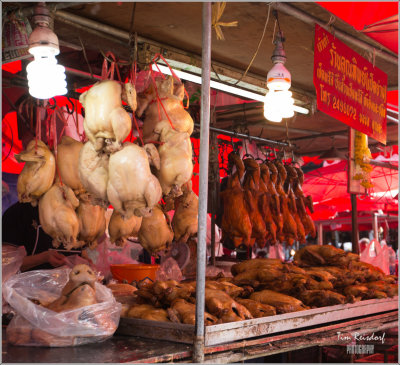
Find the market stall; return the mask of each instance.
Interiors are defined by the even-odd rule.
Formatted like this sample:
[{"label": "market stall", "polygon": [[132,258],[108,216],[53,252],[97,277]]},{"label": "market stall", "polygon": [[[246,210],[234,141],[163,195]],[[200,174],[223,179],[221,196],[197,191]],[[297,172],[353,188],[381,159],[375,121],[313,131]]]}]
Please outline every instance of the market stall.
[{"label": "market stall", "polygon": [[[20,273],[6,282],[4,296],[17,313],[3,335],[3,360],[14,363],[26,359],[26,352],[15,346],[76,346],[72,352],[63,348],[33,350],[38,362],[76,361],[103,362],[235,362],[309,347],[351,343],[356,333],[384,331],[397,326],[397,277],[360,260],[359,255],[327,245],[303,245],[322,236],[312,217],[325,202],[327,192],[307,186],[305,156],[320,156],[332,149],[348,151],[349,175],[338,178],[343,191],[332,185],[328,188],[339,196],[351,193],[353,209],[356,194],[392,193],[390,204],[398,204],[392,185],[369,191],[374,181],[371,153],[398,143],[395,104],[382,110],[373,130],[352,136],[339,118],[322,109],[319,102],[325,98],[313,81],[310,57],[314,28],[306,24],[318,24],[358,49],[373,53],[372,63],[387,70],[386,83],[375,87],[378,97],[397,86],[397,57],[393,52],[377,48],[344,23],[336,24],[330,14],[316,4],[292,4],[208,3],[199,4],[99,3],[64,3],[35,7],[9,3],[9,48],[3,56],[10,66],[3,67],[3,155],[3,172],[19,173],[16,189],[19,201],[38,207],[41,228],[51,237],[54,248],[66,251],[85,249],[86,263],[101,256],[108,263],[108,245],[130,248],[132,236],[163,269],[123,284],[114,283],[103,273],[103,286],[89,267],[70,260],[70,271],[41,279]],[[51,94],[60,69],[53,64],[54,75],[41,80],[28,64],[29,96],[24,71],[31,56],[11,42],[14,32],[27,36],[27,17],[32,17],[34,28],[28,46],[37,50],[44,41],[36,30],[50,29],[53,19],[61,50],[58,61],[66,66],[68,90],[63,83]],[[216,261],[216,229],[221,229],[221,245],[234,254],[222,263],[228,268],[221,270]],[[290,262],[276,257],[256,258],[257,252],[278,252],[280,246],[294,250]],[[247,59],[251,51],[248,36],[253,30],[262,35],[250,64]],[[260,48],[267,28],[271,30],[269,47]],[[381,178],[394,180],[398,174],[381,170]],[[183,280],[183,263],[193,271]],[[264,64],[260,56],[271,57],[274,66]],[[52,311],[50,324],[39,321]],[[54,57],[54,37],[50,40],[50,57]],[[12,177],[2,184],[10,190]],[[347,333],[346,339],[338,338],[337,333]],[[26,183],[34,178],[39,187]],[[358,186],[346,189],[352,182]]]}]

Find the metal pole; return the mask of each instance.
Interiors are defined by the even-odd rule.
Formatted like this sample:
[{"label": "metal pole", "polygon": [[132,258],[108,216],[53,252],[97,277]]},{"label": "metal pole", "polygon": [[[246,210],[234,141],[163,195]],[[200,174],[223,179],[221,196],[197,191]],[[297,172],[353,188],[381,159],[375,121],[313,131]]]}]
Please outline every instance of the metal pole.
[{"label": "metal pole", "polygon": [[378,216],[375,212],[373,215],[373,222],[374,238],[375,240],[379,241],[379,237],[378,224]]},{"label": "metal pole", "polygon": [[[259,142],[263,142],[263,143],[275,145],[280,146],[285,146],[285,147],[289,146],[288,143],[275,141],[259,137],[254,136],[250,136],[246,134],[239,133],[235,133],[235,132],[222,129],[213,127],[210,127],[209,130],[215,132],[229,136],[230,136],[243,139],[251,139],[252,141]],[[200,125],[196,123],[193,125],[196,127],[200,127]],[[204,86],[204,81],[203,84]]]},{"label": "metal pole", "polygon": [[352,213],[352,252],[358,254],[360,254],[359,243],[358,220],[357,207],[357,203],[356,194],[350,194],[351,199]]},{"label": "metal pole", "polygon": [[318,245],[323,245],[323,225],[322,223],[318,223]]},{"label": "metal pole", "polygon": [[[374,52],[376,56],[386,61],[396,65],[398,64],[398,57],[387,52],[380,50],[381,45],[377,46],[372,45],[356,38],[336,28],[335,29],[335,37],[361,48],[371,52]],[[279,2],[277,5],[277,9],[304,22],[308,24],[314,25],[316,23],[325,29],[329,31],[329,28],[325,22],[287,3]]]},{"label": "metal pole", "polygon": [[209,135],[210,113],[210,82],[211,60],[211,2],[203,2],[202,23],[202,77],[201,100],[201,119],[200,142],[199,193],[198,232],[197,255],[196,290],[196,318],[195,335],[193,357],[193,362],[198,363],[204,362],[204,322],[205,300],[205,282],[206,260],[206,244],[207,222],[208,171],[209,163]]}]

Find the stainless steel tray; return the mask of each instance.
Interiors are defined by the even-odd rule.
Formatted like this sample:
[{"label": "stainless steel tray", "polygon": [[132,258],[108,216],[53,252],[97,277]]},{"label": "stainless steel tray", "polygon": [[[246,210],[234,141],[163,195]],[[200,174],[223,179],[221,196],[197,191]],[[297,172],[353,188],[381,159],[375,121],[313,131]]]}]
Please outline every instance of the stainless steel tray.
[{"label": "stainless steel tray", "polygon": [[[398,296],[392,298],[367,300],[351,304],[345,304],[319,308],[248,320],[215,325],[205,327],[205,345],[208,346],[226,343],[249,338],[306,327],[334,322],[398,309]],[[160,322],[129,318],[121,318],[117,333],[127,335],[134,336],[185,343],[193,343],[194,331],[194,326],[190,325],[167,322]]]}]

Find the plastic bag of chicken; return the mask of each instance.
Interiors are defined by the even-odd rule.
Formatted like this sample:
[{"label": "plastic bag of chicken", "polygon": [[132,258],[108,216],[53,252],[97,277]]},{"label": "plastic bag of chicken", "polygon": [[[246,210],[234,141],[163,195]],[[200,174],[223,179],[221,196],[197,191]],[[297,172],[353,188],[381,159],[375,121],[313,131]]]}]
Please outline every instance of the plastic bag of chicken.
[{"label": "plastic bag of chicken", "polygon": [[[24,246],[17,247],[9,244],[3,243],[2,248],[2,284],[8,279],[19,271],[23,261],[23,259],[26,255],[26,250]],[[5,301],[3,296],[2,301],[2,313],[4,314],[10,312],[11,308],[9,306]]]},{"label": "plastic bag of chicken", "polygon": [[[73,289],[71,285],[71,277],[79,271],[75,268],[84,266],[90,270],[87,265],[79,265],[73,268],[61,268],[50,270],[43,270],[31,271],[16,275],[8,279],[3,285],[3,294],[5,299],[14,310],[16,314],[7,327],[6,336],[8,342],[15,345],[55,347],[74,346],[103,341],[112,336],[118,327],[120,316],[121,304],[117,302],[109,289],[93,279],[90,287],[83,278]],[[66,288],[74,290],[64,295]],[[96,276],[93,272],[89,271],[91,275]]]}]

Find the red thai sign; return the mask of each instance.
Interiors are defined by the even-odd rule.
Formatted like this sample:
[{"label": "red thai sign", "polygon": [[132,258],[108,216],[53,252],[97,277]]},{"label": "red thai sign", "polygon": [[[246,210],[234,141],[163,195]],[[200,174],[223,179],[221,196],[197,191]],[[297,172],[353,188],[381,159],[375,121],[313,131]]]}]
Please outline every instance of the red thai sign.
[{"label": "red thai sign", "polygon": [[387,93],[387,74],[369,62],[331,34],[316,24],[315,29],[314,62],[314,72],[313,79],[317,97],[317,108],[321,111],[386,145],[386,115]]}]

